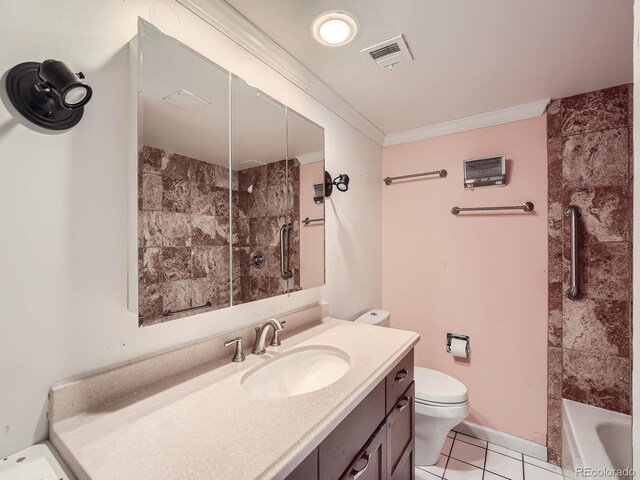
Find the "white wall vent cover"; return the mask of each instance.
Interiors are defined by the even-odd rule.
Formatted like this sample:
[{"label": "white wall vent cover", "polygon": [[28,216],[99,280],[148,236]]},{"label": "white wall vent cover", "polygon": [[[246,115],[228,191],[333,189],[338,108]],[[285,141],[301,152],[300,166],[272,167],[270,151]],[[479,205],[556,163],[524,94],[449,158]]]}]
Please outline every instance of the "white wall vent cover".
[{"label": "white wall vent cover", "polygon": [[402,34],[362,50],[361,51],[368,63],[377,68],[384,69],[390,69],[399,64],[409,62],[414,59]]},{"label": "white wall vent cover", "polygon": [[196,111],[204,109],[212,103],[190,92],[183,89],[181,89],[163,98],[163,100],[177,107],[191,111]]}]

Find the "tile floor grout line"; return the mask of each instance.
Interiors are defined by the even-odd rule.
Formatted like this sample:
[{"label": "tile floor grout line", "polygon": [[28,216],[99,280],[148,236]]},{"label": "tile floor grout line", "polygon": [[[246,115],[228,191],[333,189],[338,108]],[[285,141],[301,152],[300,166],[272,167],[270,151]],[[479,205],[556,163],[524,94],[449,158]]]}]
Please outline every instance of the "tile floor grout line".
[{"label": "tile floor grout line", "polygon": [[[483,467],[478,467],[478,466],[463,460],[461,460],[455,457],[448,457],[450,458],[464,464],[471,466],[475,468],[484,470]],[[486,457],[486,452],[485,455]],[[490,472],[493,473],[495,472]]]},{"label": "tile floor grout line", "polygon": [[453,447],[455,443],[457,434],[454,434],[454,437],[448,437],[453,439],[452,440],[450,448],[448,453],[447,456],[450,457],[453,450]]},{"label": "tile floor grout line", "polygon": [[446,480],[445,477],[447,467],[449,463],[450,457],[451,459],[450,455],[453,449],[453,446],[456,440],[457,434],[455,431],[450,450],[449,455],[447,455],[447,460],[445,464],[445,469],[444,467],[443,472],[441,478],[442,480]]},{"label": "tile floor grout line", "polygon": [[523,480],[526,480],[525,475],[525,469],[524,458],[524,454],[522,453],[520,453],[521,457],[522,471],[522,476]]},{"label": "tile floor grout line", "polygon": [[[457,439],[456,437],[456,440],[466,444],[476,446],[480,448],[484,448],[485,450],[488,448],[488,442],[484,442],[487,443],[487,446],[483,446],[475,444],[476,443],[471,443],[467,441],[461,439]],[[476,437],[471,437],[474,438]],[[476,439],[479,440],[481,439]]]},{"label": "tile floor grout line", "polygon": [[485,450],[485,454],[483,466],[482,479],[484,480],[486,471],[486,467],[488,452],[488,441],[487,444],[487,449]]}]

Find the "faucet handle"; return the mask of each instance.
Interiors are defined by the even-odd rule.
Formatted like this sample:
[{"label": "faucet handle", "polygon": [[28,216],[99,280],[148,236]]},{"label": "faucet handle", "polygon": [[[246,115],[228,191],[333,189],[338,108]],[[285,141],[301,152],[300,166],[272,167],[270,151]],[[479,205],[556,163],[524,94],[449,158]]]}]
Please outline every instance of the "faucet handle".
[{"label": "faucet handle", "polygon": [[239,336],[235,338],[224,343],[225,348],[235,344],[236,348],[232,362],[242,362],[245,360],[245,356],[243,352],[243,337]]},{"label": "faucet handle", "polygon": [[[275,347],[280,346],[281,342],[278,335],[279,335],[279,330],[278,330],[274,328],[274,332],[270,346]],[[283,330],[286,324],[286,321],[282,320],[280,323],[282,327]]]}]

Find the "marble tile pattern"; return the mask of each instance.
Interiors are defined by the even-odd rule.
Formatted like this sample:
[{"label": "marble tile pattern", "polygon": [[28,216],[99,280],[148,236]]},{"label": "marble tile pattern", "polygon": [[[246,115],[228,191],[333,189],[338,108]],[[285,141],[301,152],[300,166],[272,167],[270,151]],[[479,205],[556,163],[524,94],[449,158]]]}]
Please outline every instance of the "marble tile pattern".
[{"label": "marble tile pattern", "polygon": [[[287,161],[282,160],[238,171],[239,192],[234,207],[234,224],[233,241],[238,253],[233,260],[234,277],[239,276],[239,280],[234,287],[234,303],[244,303],[286,293],[300,289],[299,276],[300,260],[299,256],[300,228],[299,201],[300,165],[297,159]],[[279,234],[280,228],[287,220],[293,224],[291,235],[291,266],[295,276],[288,282],[281,277],[280,270]],[[251,253],[261,251],[267,260],[262,268],[257,268],[250,262]],[[250,185],[255,185],[251,193],[247,192]],[[290,183],[287,187],[287,176]]]},{"label": "marble tile pattern", "polygon": [[[228,169],[223,167],[149,146],[143,146],[139,151],[139,266],[141,326],[146,326],[229,306],[229,212]],[[212,307],[166,316],[162,314],[167,310],[175,311],[208,304]]]},{"label": "marble tile pattern", "polygon": [[[561,457],[561,399],[565,398],[623,413],[630,412],[631,291],[632,147],[632,84],[616,87],[552,101],[547,109],[549,250],[548,423],[547,443],[550,461],[559,465]],[[581,213],[579,220],[579,285],[582,295],[578,301],[568,300],[565,295],[570,279],[570,225],[562,210],[571,204],[577,205]]]}]

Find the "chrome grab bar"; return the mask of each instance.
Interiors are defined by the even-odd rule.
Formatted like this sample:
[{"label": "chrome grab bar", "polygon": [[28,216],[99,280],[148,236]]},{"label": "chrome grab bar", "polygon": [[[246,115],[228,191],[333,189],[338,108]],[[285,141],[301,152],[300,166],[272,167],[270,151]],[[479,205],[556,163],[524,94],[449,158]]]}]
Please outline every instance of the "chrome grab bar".
[{"label": "chrome grab bar", "polygon": [[293,227],[292,223],[286,223],[281,226],[279,231],[280,241],[280,264],[281,276],[285,279],[289,279],[293,277],[293,273],[290,269],[290,239],[291,231]]},{"label": "chrome grab bar", "polygon": [[280,242],[280,270],[282,278],[286,278],[285,273],[285,254],[284,235],[286,228],[286,224],[283,224],[280,228],[279,232]]},{"label": "chrome grab bar", "polygon": [[434,175],[438,175],[439,177],[443,178],[447,176],[447,171],[443,169],[439,170],[419,173],[399,176],[391,177],[384,177],[383,182],[387,185],[391,185],[394,180],[398,180],[414,178],[418,177]]},{"label": "chrome grab bar", "polygon": [[461,212],[472,211],[489,211],[512,210],[522,210],[525,212],[534,212],[534,204],[531,202],[526,202],[522,205],[506,206],[497,206],[475,207],[452,207],[451,212],[452,214],[457,215]]},{"label": "chrome grab bar", "polygon": [[578,236],[577,227],[578,217],[580,214],[580,210],[578,206],[574,205],[569,205],[565,210],[565,216],[570,217],[571,227],[571,285],[569,289],[567,289],[566,294],[567,298],[571,300],[577,300],[580,296],[578,284],[578,276],[579,272],[578,263]]},{"label": "chrome grab bar", "polygon": [[314,222],[324,222],[324,218],[318,218],[312,219],[308,217],[301,221],[306,225],[308,225]]},{"label": "chrome grab bar", "polygon": [[163,316],[168,316],[193,310],[207,307],[211,307],[212,305],[211,301],[207,301],[204,305],[202,305],[176,310],[167,309],[163,311]]}]

